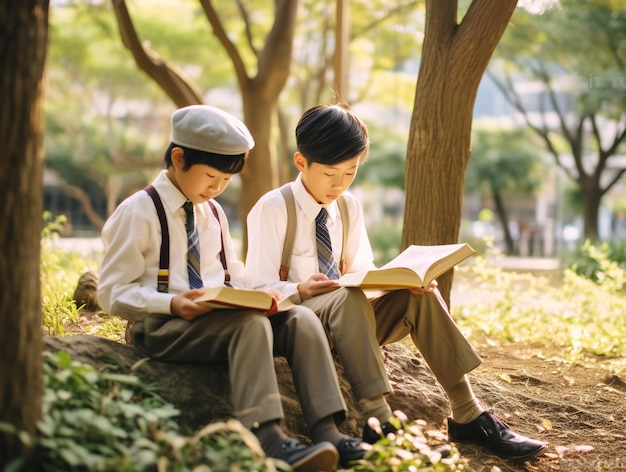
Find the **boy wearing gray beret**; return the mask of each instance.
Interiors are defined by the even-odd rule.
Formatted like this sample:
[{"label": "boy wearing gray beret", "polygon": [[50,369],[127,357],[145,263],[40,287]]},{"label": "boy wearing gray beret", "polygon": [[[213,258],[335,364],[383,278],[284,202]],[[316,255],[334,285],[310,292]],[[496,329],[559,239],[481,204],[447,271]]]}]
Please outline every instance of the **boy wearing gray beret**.
[{"label": "boy wearing gray beret", "polygon": [[[150,186],[124,200],[106,222],[102,234],[105,251],[101,267],[98,298],[105,311],[129,320],[131,342],[153,358],[168,362],[228,363],[234,416],[255,433],[268,457],[284,460],[298,471],[333,471],[340,459],[343,465],[364,455],[361,439],[348,438],[338,431],[335,421],[344,417],[346,409],[323,327],[314,312],[302,305],[268,317],[257,311],[237,309],[208,309],[192,301],[203,292],[200,288],[227,285],[244,288],[244,266],[237,258],[230,235],[226,215],[214,198],[223,192],[233,176],[242,170],[254,142],[245,124],[229,114],[211,106],[195,105],[177,110],[172,116],[172,139],[164,158],[166,166]],[[274,367],[273,355],[287,357],[314,445],[305,444],[287,436],[279,425],[284,413]],[[311,353],[315,353],[315,361],[311,363]]]}]

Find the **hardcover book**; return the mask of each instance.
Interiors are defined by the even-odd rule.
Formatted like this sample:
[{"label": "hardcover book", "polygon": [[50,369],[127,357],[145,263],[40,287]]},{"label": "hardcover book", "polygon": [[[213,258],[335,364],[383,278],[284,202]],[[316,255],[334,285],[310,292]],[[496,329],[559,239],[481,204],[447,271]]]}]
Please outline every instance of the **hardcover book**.
[{"label": "hardcover book", "polygon": [[476,253],[474,249],[466,243],[426,246],[414,245],[410,246],[391,261],[377,269],[347,274],[338,279],[339,284],[348,287],[358,287],[368,290],[390,290],[421,287],[427,287],[433,280]]}]

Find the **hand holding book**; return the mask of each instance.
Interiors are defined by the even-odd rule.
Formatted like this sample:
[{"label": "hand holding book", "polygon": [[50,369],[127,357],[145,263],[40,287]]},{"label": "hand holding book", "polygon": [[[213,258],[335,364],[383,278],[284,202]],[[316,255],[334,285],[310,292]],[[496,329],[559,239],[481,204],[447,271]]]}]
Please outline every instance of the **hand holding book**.
[{"label": "hand holding book", "polygon": [[203,288],[203,294],[193,299],[193,301],[206,307],[212,309],[249,309],[263,312],[267,316],[290,309],[295,304],[287,297],[278,300],[278,292],[270,293],[259,290],[237,288],[226,286]]}]

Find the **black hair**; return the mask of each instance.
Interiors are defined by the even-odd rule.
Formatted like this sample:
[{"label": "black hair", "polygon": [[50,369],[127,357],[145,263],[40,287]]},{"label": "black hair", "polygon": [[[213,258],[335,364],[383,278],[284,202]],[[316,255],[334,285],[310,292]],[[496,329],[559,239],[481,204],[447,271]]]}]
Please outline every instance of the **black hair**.
[{"label": "black hair", "polygon": [[233,155],[226,155],[197,150],[176,144],[172,142],[167,149],[164,156],[165,165],[168,169],[172,165],[171,152],[176,146],[183,150],[183,157],[184,161],[183,170],[187,170],[194,165],[201,164],[210,166],[221,172],[229,174],[239,174],[243,169],[247,159],[248,153]]},{"label": "black hair", "polygon": [[342,162],[361,154],[366,161],[370,143],[367,127],[344,103],[330,105],[319,105],[305,111],[298,123],[295,130],[297,149],[306,159],[308,164],[315,163],[329,165]]}]

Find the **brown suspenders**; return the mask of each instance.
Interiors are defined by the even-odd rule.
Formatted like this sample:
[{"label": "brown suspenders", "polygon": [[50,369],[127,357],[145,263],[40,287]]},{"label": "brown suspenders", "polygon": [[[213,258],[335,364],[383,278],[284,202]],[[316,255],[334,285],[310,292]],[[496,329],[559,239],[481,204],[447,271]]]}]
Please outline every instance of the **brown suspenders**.
[{"label": "brown suspenders", "polygon": [[[297,222],[295,201],[291,187],[291,182],[279,188],[285,200],[287,211],[287,222],[285,238],[279,272],[279,276],[281,281],[287,280],[295,237]],[[340,274],[344,273],[346,262],[345,250],[347,246],[348,233],[349,229],[349,215],[345,199],[342,195],[337,201],[341,217],[343,233],[342,236],[342,247],[339,265]]]},{"label": "brown suspenders", "polygon": [[[160,223],[162,232],[162,238],[160,251],[159,268],[157,280],[157,287],[159,292],[168,293],[169,275],[169,269],[170,249],[168,224],[162,202],[155,188],[151,184],[144,189],[152,199],[154,203]],[[230,279],[230,275],[227,268],[223,239],[223,235],[220,229],[221,243],[220,260],[225,272],[225,284],[229,285]],[[220,222],[219,216],[216,208],[212,201],[207,201],[211,208],[216,219]]]}]

